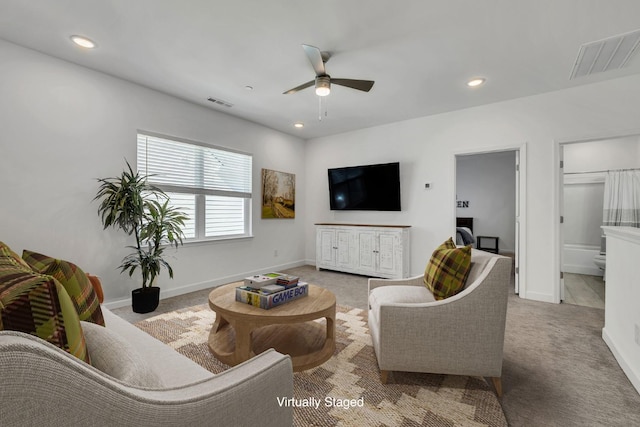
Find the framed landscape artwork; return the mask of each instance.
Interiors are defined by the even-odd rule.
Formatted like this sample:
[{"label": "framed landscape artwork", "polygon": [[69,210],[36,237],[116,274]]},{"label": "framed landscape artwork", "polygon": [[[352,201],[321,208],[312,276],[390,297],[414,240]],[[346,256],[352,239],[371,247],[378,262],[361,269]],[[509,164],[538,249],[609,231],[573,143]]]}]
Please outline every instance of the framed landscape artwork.
[{"label": "framed landscape artwork", "polygon": [[262,169],[262,219],[268,219],[272,218],[281,219],[288,219],[295,218],[295,174],[266,169]]}]

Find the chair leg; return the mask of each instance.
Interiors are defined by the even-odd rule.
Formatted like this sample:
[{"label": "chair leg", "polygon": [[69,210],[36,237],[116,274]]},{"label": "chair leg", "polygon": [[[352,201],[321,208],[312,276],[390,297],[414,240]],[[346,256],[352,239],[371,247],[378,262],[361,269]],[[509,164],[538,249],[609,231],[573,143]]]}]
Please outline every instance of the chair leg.
[{"label": "chair leg", "polygon": [[502,390],[502,386],[501,377],[492,377],[491,379],[495,389],[498,397],[502,397],[503,392]]},{"label": "chair leg", "polygon": [[389,371],[385,370],[381,370],[380,372],[380,376],[382,384],[386,384],[388,380]]}]

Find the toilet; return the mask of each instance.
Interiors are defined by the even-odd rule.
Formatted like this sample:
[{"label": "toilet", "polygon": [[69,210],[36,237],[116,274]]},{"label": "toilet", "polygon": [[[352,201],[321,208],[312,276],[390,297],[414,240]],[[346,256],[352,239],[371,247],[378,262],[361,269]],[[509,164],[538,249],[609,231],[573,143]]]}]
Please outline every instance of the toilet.
[{"label": "toilet", "polygon": [[595,256],[593,260],[595,265],[603,271],[603,281],[606,281],[606,268],[605,270],[606,264],[606,239],[603,235],[601,238],[601,249],[599,254]]}]

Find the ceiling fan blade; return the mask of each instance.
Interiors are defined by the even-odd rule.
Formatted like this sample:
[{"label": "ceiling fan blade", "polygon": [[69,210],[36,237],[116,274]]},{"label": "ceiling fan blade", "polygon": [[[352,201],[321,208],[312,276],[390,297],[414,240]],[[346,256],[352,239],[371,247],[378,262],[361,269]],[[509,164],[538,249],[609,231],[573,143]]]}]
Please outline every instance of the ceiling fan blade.
[{"label": "ceiling fan blade", "polygon": [[374,81],[364,80],[349,79],[335,78],[331,78],[331,83],[334,84],[343,86],[359,90],[366,92],[370,91],[374,84]]},{"label": "ceiling fan blade", "polygon": [[325,67],[321,52],[317,47],[312,46],[303,44],[302,46],[310,62],[314,69],[317,76],[322,76],[326,75]]},{"label": "ceiling fan blade", "polygon": [[315,84],[315,80],[312,80],[289,90],[282,93],[285,94],[290,94],[295,93],[299,91],[312,86]]}]

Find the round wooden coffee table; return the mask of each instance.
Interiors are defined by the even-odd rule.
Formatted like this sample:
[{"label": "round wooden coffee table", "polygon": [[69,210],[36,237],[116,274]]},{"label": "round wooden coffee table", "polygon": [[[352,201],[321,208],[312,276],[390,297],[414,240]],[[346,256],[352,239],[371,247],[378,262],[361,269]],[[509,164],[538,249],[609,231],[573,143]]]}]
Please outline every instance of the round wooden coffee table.
[{"label": "round wooden coffee table", "polygon": [[[270,348],[292,357],[293,371],[301,371],[318,366],[326,361],[333,355],[335,348],[335,324],[336,302],[335,295],[328,290],[314,285],[309,285],[309,295],[267,310],[235,301],[235,288],[242,285],[242,281],[215,288],[209,295],[209,306],[216,314],[216,319],[210,333],[208,341],[209,349],[216,358],[229,365],[236,365]],[[321,318],[325,318],[325,322],[314,321]]]}]

